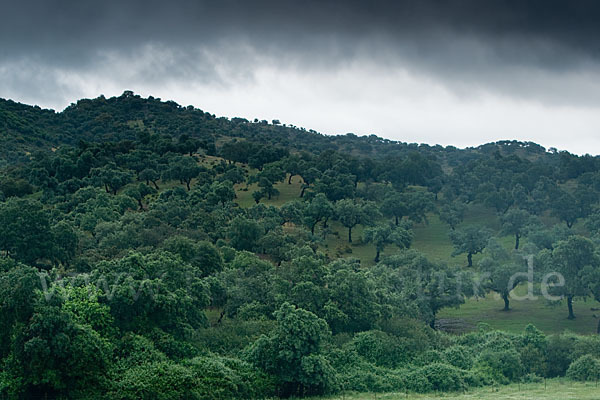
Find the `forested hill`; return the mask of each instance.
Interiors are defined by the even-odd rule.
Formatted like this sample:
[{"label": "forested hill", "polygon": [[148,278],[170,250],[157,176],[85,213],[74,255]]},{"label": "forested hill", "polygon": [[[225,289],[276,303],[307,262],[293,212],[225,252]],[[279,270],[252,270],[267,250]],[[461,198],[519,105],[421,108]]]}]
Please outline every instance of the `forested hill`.
[{"label": "forested hill", "polygon": [[[594,310],[600,297],[600,159],[544,149],[535,143],[499,142],[468,149],[400,143],[371,136],[328,136],[275,122],[219,118],[200,110],[126,92],[121,97],[81,100],[59,113],[4,100],[0,101],[0,398],[115,399],[225,399],[309,396],[349,391],[382,392],[462,391],[471,387],[563,377],[586,381],[600,377],[600,336],[561,335],[562,329],[588,334],[597,331]],[[514,302],[510,294],[528,287],[521,279],[526,259],[535,260],[537,301]],[[440,315],[455,310],[463,326],[456,335],[448,333]],[[541,274],[558,272],[565,278],[565,285],[542,286]],[[494,293],[501,299],[502,310],[492,298]],[[476,326],[483,317],[489,325]]]},{"label": "forested hill", "polygon": [[145,135],[164,135],[174,139],[183,136],[195,138],[201,141],[200,145],[210,153],[215,153],[215,143],[221,143],[228,138],[239,138],[266,145],[279,146],[296,151],[306,151],[315,155],[331,149],[349,154],[381,158],[396,157],[416,152],[428,157],[436,157],[452,165],[460,155],[474,157],[478,154],[487,156],[499,152],[502,156],[515,155],[529,159],[535,159],[548,154],[543,147],[531,142],[503,141],[464,150],[436,145],[406,143],[380,138],[374,135],[360,137],[353,134],[330,136],[274,121],[259,120],[249,121],[245,119],[219,117],[190,106],[184,107],[172,101],[163,102],[158,98],[143,98],[127,90],[120,96],[107,99],[102,96],[95,99],[84,99],[72,104],[60,113],[18,103],[0,98],[0,130],[4,150],[1,156],[3,160],[22,161],[34,150],[48,150],[64,144],[76,145],[81,141],[108,141],[134,140]]}]

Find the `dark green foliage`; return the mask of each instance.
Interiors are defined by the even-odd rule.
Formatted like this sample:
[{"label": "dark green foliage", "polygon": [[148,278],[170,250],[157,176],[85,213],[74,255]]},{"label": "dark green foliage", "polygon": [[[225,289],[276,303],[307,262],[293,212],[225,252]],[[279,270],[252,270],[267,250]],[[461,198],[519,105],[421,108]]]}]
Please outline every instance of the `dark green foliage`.
[{"label": "dark green foliage", "polygon": [[[518,281],[510,282],[510,276],[525,269],[524,260],[488,238],[492,235],[513,235],[516,246],[534,254],[535,263],[563,273],[568,282],[549,290],[569,300],[590,295],[600,300],[600,265],[596,255],[600,182],[598,158],[548,151],[532,143],[505,141],[464,149],[393,142],[373,136],[331,136],[266,121],[219,118],[195,108],[138,96],[129,91],[118,97],[78,101],[60,113],[0,100],[0,253],[0,398],[228,399],[318,395],[346,390],[381,392],[461,391],[471,387],[567,375],[573,379],[595,379],[600,339],[569,334],[548,337],[530,325],[519,335],[484,329],[455,337],[436,330],[436,315],[442,308],[460,306],[467,297],[493,290],[506,298]],[[422,228],[437,209],[441,220],[449,225],[456,254],[465,254],[471,267],[473,254],[484,253],[473,275],[409,249],[415,224],[415,243],[422,246]],[[363,254],[370,243],[377,265],[355,259],[334,259],[341,254]],[[278,206],[288,194],[288,184],[299,184],[299,199]],[[339,247],[338,226],[347,227],[347,246]],[[482,215],[490,222],[484,229],[471,224]],[[357,241],[351,234],[360,225],[365,235]],[[249,194],[249,184],[257,184],[259,190]],[[483,282],[474,288],[474,276]],[[595,241],[575,235],[589,234]]]},{"label": "dark green foliage", "polygon": [[466,384],[464,380],[464,372],[453,366],[437,362],[439,363],[432,363],[420,368],[414,375],[421,375],[426,378],[429,383],[432,390],[439,391],[457,391],[466,389]]},{"label": "dark green foliage", "polygon": [[469,370],[473,365],[473,360],[474,356],[471,350],[464,346],[458,345],[450,347],[444,351],[444,356],[446,360],[449,364],[454,366],[463,370]]},{"label": "dark green foliage", "polygon": [[512,291],[521,281],[525,280],[524,275],[527,270],[527,266],[523,257],[519,254],[511,254],[507,251],[494,239],[490,239],[486,248],[483,252],[484,257],[480,263],[480,269],[484,275],[481,279],[485,279],[483,283],[484,288],[498,293],[504,301],[504,311],[509,311],[509,296]]},{"label": "dark green foliage", "polygon": [[251,251],[255,249],[258,243],[258,241],[264,233],[264,229],[260,224],[253,220],[238,216],[231,223],[229,233],[229,237],[231,241],[231,245],[238,250],[242,250]]},{"label": "dark green foliage", "polygon": [[376,365],[391,368],[396,368],[408,362],[408,357],[412,349],[410,349],[410,342],[404,338],[395,337],[380,331],[369,331],[363,332],[356,335],[350,345],[355,349],[357,353],[367,361]]},{"label": "dark green foliage", "polygon": [[9,380],[9,394],[31,397],[48,395],[52,396],[83,392],[92,393],[101,390],[102,378],[110,366],[111,342],[92,326],[105,324],[97,318],[108,318],[108,310],[98,305],[99,312],[84,316],[80,313],[82,308],[74,303],[73,299],[66,303],[63,293],[57,292],[48,302],[40,292],[36,299],[31,317],[20,330],[16,331],[11,340],[10,354],[5,360],[5,379]]},{"label": "dark green foliage", "polygon": [[335,211],[336,217],[342,225],[348,228],[348,242],[352,243],[352,230],[357,224],[372,225],[379,215],[379,211],[373,202],[359,202],[348,199],[341,199],[335,205]]},{"label": "dark green foliage", "polygon": [[380,254],[388,244],[393,244],[401,248],[409,248],[412,241],[413,234],[409,227],[403,224],[403,226],[386,225],[382,225],[375,227],[366,229],[363,238],[366,243],[374,243],[376,250],[376,255],[374,261],[379,263]]},{"label": "dark green foliage", "polygon": [[210,243],[206,241],[199,241],[197,242],[185,237],[175,236],[164,241],[164,249],[180,256],[184,262],[188,263],[200,270],[202,275],[205,276],[221,271],[223,268],[223,261],[220,252]]},{"label": "dark green foliage", "polygon": [[491,236],[491,233],[489,229],[472,226],[465,228],[451,231],[450,237],[455,249],[452,255],[457,255],[465,253],[467,254],[468,267],[473,267],[472,256],[483,251],[486,246],[488,241]]},{"label": "dark green foliage", "polygon": [[595,247],[591,240],[580,236],[572,236],[567,239],[558,243],[552,253],[552,259],[553,267],[565,277],[565,285],[555,288],[555,291],[567,298],[568,314],[568,319],[574,319],[575,316],[572,304],[574,298],[578,296],[584,296],[589,293],[590,281],[595,279],[595,272],[600,265],[600,260],[595,252]]},{"label": "dark green foliage", "polygon": [[508,349],[501,351],[497,351],[490,349],[486,349],[478,357],[476,364],[476,368],[484,374],[488,376],[495,381],[499,383],[508,383],[517,379],[523,374],[523,368],[519,354],[514,349]]},{"label": "dark green foliage", "polygon": [[276,376],[278,391],[281,396],[302,395],[315,395],[328,393],[336,389],[337,384],[334,371],[329,362],[321,353],[330,333],[326,322],[315,315],[302,309],[297,309],[285,302],[275,314],[277,326],[269,336],[263,336],[250,347],[247,352],[247,359],[265,371]]},{"label": "dark green foliage", "polygon": [[600,360],[589,354],[583,356],[579,358],[570,365],[567,371],[567,377],[573,380],[580,381],[598,381],[600,378]]},{"label": "dark green foliage", "polygon": [[[20,261],[31,264],[35,263],[51,256],[54,239],[52,235],[48,213],[38,201],[23,199],[12,198],[0,204],[0,250]],[[65,231],[58,227],[56,233],[61,234]],[[69,247],[71,239],[67,239],[64,245]],[[58,247],[63,245],[57,242]]]}]

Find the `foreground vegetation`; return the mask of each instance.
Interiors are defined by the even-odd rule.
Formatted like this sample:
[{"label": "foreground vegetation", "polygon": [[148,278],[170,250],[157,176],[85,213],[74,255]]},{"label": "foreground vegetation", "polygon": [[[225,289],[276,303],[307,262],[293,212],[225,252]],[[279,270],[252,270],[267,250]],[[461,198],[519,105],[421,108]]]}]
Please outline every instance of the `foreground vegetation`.
[{"label": "foreground vegetation", "polygon": [[[596,305],[600,295],[600,259],[598,252],[600,225],[600,159],[544,149],[532,143],[502,142],[465,150],[393,142],[375,137],[328,137],[277,122],[219,118],[196,109],[124,92],[119,98],[83,100],[58,113],[0,100],[0,125],[5,150],[0,156],[0,395],[10,398],[215,399],[315,396],[349,392],[458,393],[559,377],[574,382],[596,381],[600,373],[600,335],[589,335],[597,331]],[[513,301],[530,286],[538,300]]]}]

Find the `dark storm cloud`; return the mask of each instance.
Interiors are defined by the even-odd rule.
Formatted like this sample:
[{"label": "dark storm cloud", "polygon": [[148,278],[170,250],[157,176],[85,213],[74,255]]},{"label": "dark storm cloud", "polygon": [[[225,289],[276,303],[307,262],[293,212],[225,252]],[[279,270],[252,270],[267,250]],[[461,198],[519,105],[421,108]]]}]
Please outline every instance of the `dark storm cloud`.
[{"label": "dark storm cloud", "polygon": [[403,69],[438,81],[460,95],[489,90],[511,97],[539,98],[551,101],[585,103],[600,103],[600,93],[585,82],[595,80],[600,59],[599,23],[600,2],[539,0],[533,1],[486,0],[340,1],[231,0],[211,1],[176,0],[69,1],[65,0],[23,0],[3,3],[0,18],[0,90],[21,87],[26,90],[39,80],[47,92],[69,93],[70,82],[57,82],[57,76],[73,73],[103,73],[124,84],[186,79],[201,83],[234,84],[239,79],[252,79],[255,66],[272,65],[302,70],[339,68],[354,62],[373,63],[393,69]]},{"label": "dark storm cloud", "polygon": [[271,52],[330,50],[338,57],[352,56],[357,44],[366,43],[391,54],[408,47],[411,57],[435,58],[435,50],[451,60],[450,66],[466,60],[452,60],[452,40],[456,37],[468,38],[488,49],[491,57],[510,62],[532,64],[545,68],[566,68],[585,60],[596,60],[599,55],[599,33],[600,1],[557,1],[549,0],[527,1],[470,0],[442,1],[423,0],[407,1],[294,1],[276,0],[248,1],[138,0],[108,1],[24,0],[17,2],[4,2],[0,16],[0,51],[3,57],[40,55],[58,62],[85,61],[88,54],[100,50],[129,50],[144,43],[157,42],[172,46],[217,46],[224,41],[242,40],[261,51]]}]

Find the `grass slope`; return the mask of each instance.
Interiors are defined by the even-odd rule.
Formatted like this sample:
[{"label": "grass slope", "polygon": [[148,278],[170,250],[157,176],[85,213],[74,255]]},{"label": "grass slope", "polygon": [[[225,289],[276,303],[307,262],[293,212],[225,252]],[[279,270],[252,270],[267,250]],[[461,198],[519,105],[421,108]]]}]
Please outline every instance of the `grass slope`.
[{"label": "grass slope", "polygon": [[462,394],[451,393],[441,394],[432,394],[422,395],[399,393],[378,394],[368,393],[349,395],[338,395],[334,397],[329,397],[326,399],[365,400],[372,400],[376,399],[387,400],[435,400],[439,399],[452,400],[552,400],[586,400],[599,399],[600,397],[598,386],[596,383],[582,383],[574,382],[562,379],[553,379],[546,382],[547,383],[518,384],[496,387],[487,387],[475,390]]},{"label": "grass slope", "polygon": [[[590,299],[577,299],[574,303],[576,319],[568,321],[566,299],[552,304],[540,296],[535,300],[511,300],[511,310],[507,312],[501,310],[504,304],[502,299],[498,296],[490,293],[484,299],[470,299],[458,309],[443,309],[438,315],[438,321],[445,325],[458,326],[458,331],[474,329],[479,322],[487,323],[493,328],[521,334],[528,323],[532,323],[539,329],[548,334],[561,333],[567,330],[573,332],[581,334],[596,334],[598,320],[595,315],[600,316],[600,312],[592,310],[600,308],[600,303]],[[519,295],[525,294],[526,289],[523,284],[512,293]]]},{"label": "grass slope", "polygon": [[[540,297],[536,300],[511,301],[511,312],[502,312],[503,302],[497,295],[491,293],[484,298],[470,299],[459,308],[441,310],[437,319],[458,333],[476,328],[481,321],[494,328],[518,333],[522,332],[526,325],[531,323],[547,334],[561,333],[567,330],[582,334],[594,334],[599,320],[594,315],[600,316],[600,312],[592,310],[600,308],[600,304],[592,300],[576,300],[575,304],[576,320],[566,320],[566,306],[565,302],[551,303]],[[447,225],[440,221],[437,215],[428,215],[428,221],[414,226],[414,236],[412,248],[420,251],[433,260],[444,262],[454,266],[466,267],[466,254],[452,256],[453,247],[448,235],[449,229]],[[330,221],[327,235],[321,245],[321,250],[331,257],[355,257],[361,260],[361,264],[367,267],[374,264],[375,249],[373,245],[362,243],[363,226],[359,225],[353,229],[353,243],[348,243],[346,228],[336,221]],[[482,206],[471,204],[461,226],[476,225],[485,226],[491,229],[497,234],[501,228],[499,218],[493,210]],[[299,199],[302,181],[300,177],[294,176],[290,185],[286,180],[275,185],[280,194],[270,200],[262,199],[260,203],[279,207],[289,200]],[[242,207],[249,207],[255,204],[251,193],[258,189],[256,185],[238,184],[236,188],[237,197],[236,202]],[[498,238],[507,249],[514,247],[514,238],[510,236]],[[388,246],[380,256],[384,257],[400,250],[395,246]],[[210,165],[220,161],[218,157],[205,157],[203,162]],[[320,223],[315,232],[319,237],[324,233]],[[472,258],[476,266],[482,255],[478,254]],[[516,289],[517,295],[525,290],[524,285]],[[256,171],[244,166],[252,175]],[[178,184],[169,182],[166,187]],[[526,243],[526,237],[521,243]],[[557,223],[553,220],[548,222]]]}]

